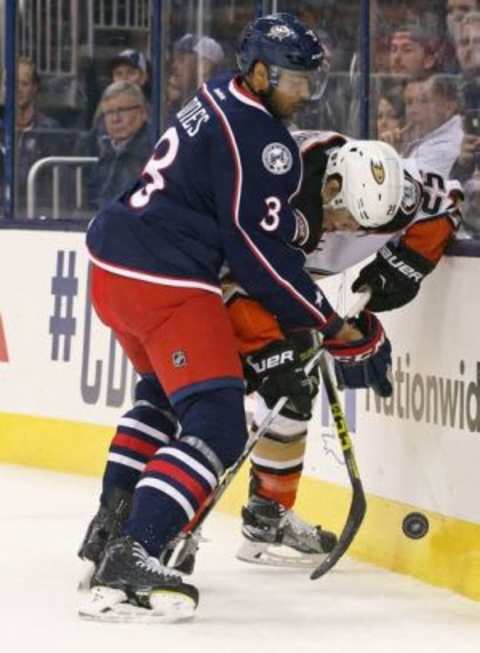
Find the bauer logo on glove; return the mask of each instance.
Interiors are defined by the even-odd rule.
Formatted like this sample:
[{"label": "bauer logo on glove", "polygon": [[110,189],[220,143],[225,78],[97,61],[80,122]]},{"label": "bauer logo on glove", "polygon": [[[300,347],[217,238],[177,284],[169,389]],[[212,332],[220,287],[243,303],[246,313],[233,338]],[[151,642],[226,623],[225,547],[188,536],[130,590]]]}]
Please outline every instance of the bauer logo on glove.
[{"label": "bauer logo on glove", "polygon": [[256,360],[254,356],[247,357],[248,364],[251,365],[257,374],[262,374],[267,371],[283,366],[289,363],[294,363],[294,351],[290,349],[280,353]]},{"label": "bauer logo on glove", "polygon": [[294,413],[296,418],[305,420],[311,418],[313,401],[318,391],[318,379],[315,372],[306,375],[303,368],[305,359],[314,353],[317,340],[314,334],[308,331],[290,334],[285,340],[272,342],[253,354],[248,355],[244,360],[244,372],[247,385],[246,394],[257,390],[269,408],[273,407],[280,397],[288,397],[288,402],[285,410],[290,409],[290,414]]},{"label": "bauer logo on glove", "polygon": [[375,259],[364,267],[360,272],[358,277],[352,285],[353,292],[359,292],[366,286],[372,290],[372,296],[366,307],[372,311],[379,312],[391,310],[402,306],[410,302],[417,295],[421,283],[426,275],[434,269],[435,265],[416,252],[401,244],[396,245],[390,242],[381,248]]}]

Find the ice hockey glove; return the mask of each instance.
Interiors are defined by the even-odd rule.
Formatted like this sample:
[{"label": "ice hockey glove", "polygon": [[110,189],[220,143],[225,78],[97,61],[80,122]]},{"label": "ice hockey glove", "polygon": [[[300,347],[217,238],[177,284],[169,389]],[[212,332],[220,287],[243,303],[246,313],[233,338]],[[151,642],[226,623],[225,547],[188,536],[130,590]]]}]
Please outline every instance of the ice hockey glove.
[{"label": "ice hockey glove", "polygon": [[362,310],[358,317],[349,321],[363,334],[364,338],[354,341],[347,341],[332,339],[325,340],[324,345],[334,359],[336,375],[339,387],[356,389],[365,388],[372,388],[379,396],[388,397],[392,395],[393,391],[391,372],[392,361],[391,356],[391,345],[378,318],[372,312]]},{"label": "ice hockey glove", "polygon": [[408,303],[417,295],[421,283],[426,275],[434,269],[435,264],[416,252],[401,243],[394,245],[391,241],[382,247],[375,259],[361,270],[357,278],[352,285],[352,292],[358,292],[367,285],[373,293],[366,307],[369,311],[378,312],[392,310]]},{"label": "ice hockey glove", "polygon": [[244,357],[244,372],[247,383],[247,393],[257,390],[269,408],[273,407],[279,398],[287,396],[289,401],[282,411],[282,415],[297,419],[308,420],[311,416],[313,401],[318,391],[318,374],[316,370],[306,376],[303,367],[315,350],[314,336],[310,332],[306,331],[292,334],[285,340],[272,342],[255,353]]}]

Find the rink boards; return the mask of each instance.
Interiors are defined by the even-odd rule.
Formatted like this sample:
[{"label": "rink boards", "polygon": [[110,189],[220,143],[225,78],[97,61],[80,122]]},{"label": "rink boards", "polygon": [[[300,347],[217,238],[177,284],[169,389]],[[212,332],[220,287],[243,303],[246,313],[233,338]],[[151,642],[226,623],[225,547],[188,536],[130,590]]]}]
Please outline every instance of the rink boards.
[{"label": "rink boards", "polygon": [[[395,394],[391,400],[379,400],[367,392],[346,393],[344,403],[369,504],[367,518],[350,552],[353,557],[447,587],[480,601],[480,514],[478,461],[480,457],[480,342],[477,326],[480,316],[476,288],[480,272],[480,258],[447,257],[426,283],[414,304],[381,318],[393,343]],[[0,460],[90,475],[101,474],[112,429],[120,414],[130,406],[135,375],[108,330],[99,323],[87,299],[88,264],[83,245],[84,234],[3,230],[0,251]],[[306,472],[297,506],[304,517],[338,528],[344,524],[350,496],[345,468],[328,415],[328,406],[323,396],[310,427]],[[420,540],[408,539],[402,532],[402,519],[411,511],[421,511],[430,521],[429,533]],[[351,301],[346,290],[355,274],[331,279],[322,285],[341,313]],[[221,503],[224,510],[237,513],[246,493],[246,469]]]}]

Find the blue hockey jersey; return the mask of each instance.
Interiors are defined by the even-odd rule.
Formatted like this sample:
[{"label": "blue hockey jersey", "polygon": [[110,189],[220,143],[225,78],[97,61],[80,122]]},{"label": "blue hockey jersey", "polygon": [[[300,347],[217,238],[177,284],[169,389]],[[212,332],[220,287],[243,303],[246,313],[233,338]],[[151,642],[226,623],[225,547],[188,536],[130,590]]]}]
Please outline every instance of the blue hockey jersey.
[{"label": "blue hockey jersey", "polygon": [[297,145],[281,122],[272,116],[259,99],[242,87],[240,79],[230,75],[214,79],[202,86],[195,97],[180,111],[157,143],[152,156],[135,186],[101,211],[91,224],[87,234],[87,244],[92,260],[99,266],[118,274],[159,284],[202,288],[220,294],[219,276],[222,265],[226,264],[235,280],[288,327],[315,327],[330,335],[339,329],[341,322],[322,292],[304,269],[305,255],[296,244],[304,237],[305,219],[290,204],[302,182],[302,164]]}]

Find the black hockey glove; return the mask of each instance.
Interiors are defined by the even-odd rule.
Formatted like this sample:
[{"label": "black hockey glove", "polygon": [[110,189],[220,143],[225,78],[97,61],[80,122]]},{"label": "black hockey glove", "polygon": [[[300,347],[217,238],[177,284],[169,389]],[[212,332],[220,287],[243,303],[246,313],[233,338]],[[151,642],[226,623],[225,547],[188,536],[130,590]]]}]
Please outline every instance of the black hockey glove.
[{"label": "black hockey glove", "polygon": [[356,388],[371,388],[382,397],[390,397],[393,392],[391,377],[391,345],[378,318],[372,313],[368,311],[362,311],[356,319],[349,321],[365,336],[360,340],[347,342],[334,339],[325,340],[324,345],[334,359],[335,365],[335,370],[339,387]]},{"label": "black hockey glove", "polygon": [[318,370],[316,369],[307,376],[303,368],[316,351],[318,347],[318,341],[315,333],[306,331],[292,334],[286,340],[272,342],[257,352],[246,356],[244,360],[244,372],[247,383],[247,393],[258,391],[269,408],[273,407],[279,398],[286,396],[290,399],[281,411],[282,415],[295,419],[307,420],[311,418],[313,401],[318,392]]},{"label": "black hockey glove", "polygon": [[368,286],[372,291],[372,295],[366,307],[370,311],[379,312],[391,310],[403,306],[412,300],[417,294],[423,278],[433,270],[435,265],[418,253],[401,244],[395,245],[387,242],[377,254],[376,258],[361,270],[358,277],[352,285],[352,292],[359,292],[364,286]]}]

